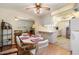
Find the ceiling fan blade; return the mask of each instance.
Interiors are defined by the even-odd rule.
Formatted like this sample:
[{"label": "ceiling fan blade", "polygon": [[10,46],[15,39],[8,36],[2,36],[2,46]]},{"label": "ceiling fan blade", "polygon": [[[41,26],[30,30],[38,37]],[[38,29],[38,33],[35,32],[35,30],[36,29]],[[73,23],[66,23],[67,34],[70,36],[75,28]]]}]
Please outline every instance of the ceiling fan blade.
[{"label": "ceiling fan blade", "polygon": [[48,7],[41,7],[46,10],[50,10],[50,8]]},{"label": "ceiling fan blade", "polygon": [[29,6],[24,9],[31,9],[36,7],[34,6]]},{"label": "ceiling fan blade", "polygon": [[24,8],[28,10],[28,9],[32,9],[30,7],[28,8]]},{"label": "ceiling fan blade", "polygon": [[31,9],[36,7],[26,7],[28,8],[24,8],[27,9]]}]

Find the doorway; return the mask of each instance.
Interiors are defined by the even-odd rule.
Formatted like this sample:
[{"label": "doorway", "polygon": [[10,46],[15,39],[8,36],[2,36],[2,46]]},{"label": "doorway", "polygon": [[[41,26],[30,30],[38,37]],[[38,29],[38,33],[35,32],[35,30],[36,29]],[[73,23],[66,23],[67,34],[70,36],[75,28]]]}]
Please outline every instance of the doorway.
[{"label": "doorway", "polygon": [[60,46],[61,47],[65,49],[70,50],[70,28],[69,23],[71,22],[67,21],[65,22],[60,22],[58,26],[59,27],[58,31],[57,42],[55,44]]}]

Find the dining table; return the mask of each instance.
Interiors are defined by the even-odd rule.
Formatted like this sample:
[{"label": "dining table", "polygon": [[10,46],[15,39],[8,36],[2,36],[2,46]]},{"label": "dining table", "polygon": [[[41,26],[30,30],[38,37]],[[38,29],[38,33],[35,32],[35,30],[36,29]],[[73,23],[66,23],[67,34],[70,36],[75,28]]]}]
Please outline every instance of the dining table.
[{"label": "dining table", "polygon": [[38,42],[43,40],[43,37],[37,37],[33,36],[35,37],[24,38],[26,39],[19,39],[21,40],[23,44],[32,44],[36,45],[36,49],[35,54],[39,54],[38,53],[39,46],[38,48]]}]

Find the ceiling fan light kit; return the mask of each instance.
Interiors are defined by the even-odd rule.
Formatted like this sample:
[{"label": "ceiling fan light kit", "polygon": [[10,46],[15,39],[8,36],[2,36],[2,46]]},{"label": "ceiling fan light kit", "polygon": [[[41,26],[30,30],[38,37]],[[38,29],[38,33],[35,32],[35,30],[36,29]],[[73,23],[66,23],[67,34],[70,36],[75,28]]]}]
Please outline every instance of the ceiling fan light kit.
[{"label": "ceiling fan light kit", "polygon": [[36,3],[35,2],[34,7],[30,7],[26,8],[27,10],[30,9],[34,9],[34,11],[36,14],[40,14],[43,8],[43,10],[46,10],[50,11],[50,8],[47,6],[43,6],[43,4],[41,3]]}]

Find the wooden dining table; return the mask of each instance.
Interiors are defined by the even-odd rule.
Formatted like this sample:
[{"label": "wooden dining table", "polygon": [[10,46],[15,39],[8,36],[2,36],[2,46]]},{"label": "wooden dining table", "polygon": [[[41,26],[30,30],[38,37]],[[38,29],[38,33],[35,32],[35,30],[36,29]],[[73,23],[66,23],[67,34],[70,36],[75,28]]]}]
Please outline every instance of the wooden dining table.
[{"label": "wooden dining table", "polygon": [[19,39],[21,40],[23,44],[32,44],[36,45],[36,50],[35,54],[39,53],[38,52],[39,47],[38,46],[38,42],[43,40],[43,37],[30,37],[26,39]]}]

